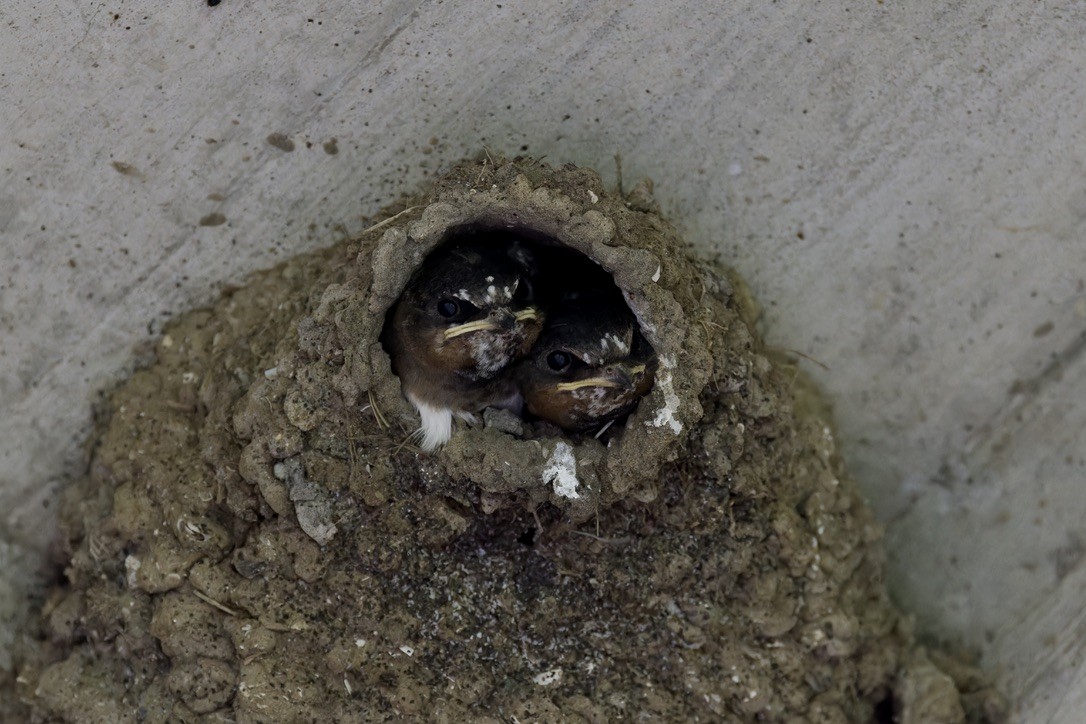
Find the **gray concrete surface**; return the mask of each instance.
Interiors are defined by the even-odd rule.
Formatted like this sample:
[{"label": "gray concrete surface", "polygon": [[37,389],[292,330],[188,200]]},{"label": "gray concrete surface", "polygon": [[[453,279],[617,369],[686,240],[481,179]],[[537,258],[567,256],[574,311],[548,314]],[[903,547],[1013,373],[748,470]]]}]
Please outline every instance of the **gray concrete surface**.
[{"label": "gray concrete surface", "polygon": [[485,146],[595,166],[614,179],[613,154],[621,153],[627,181],[651,175],[664,209],[696,247],[735,266],[753,283],[770,341],[818,359],[810,369],[835,401],[844,449],[875,510],[887,525],[894,593],[927,633],[978,650],[1020,702],[1022,721],[1069,721],[1084,693],[1080,585],[1086,540],[1084,345],[1086,308],[1086,5],[1082,2],[699,2],[497,3],[321,0],[305,3],[71,1],[12,0],[0,8],[0,524],[0,574],[12,584],[0,597],[0,621],[15,622],[31,580],[17,560],[31,560],[49,541],[52,495],[77,466],[94,396],[130,369],[164,320],[258,268],[361,228],[365,216],[457,158]]}]

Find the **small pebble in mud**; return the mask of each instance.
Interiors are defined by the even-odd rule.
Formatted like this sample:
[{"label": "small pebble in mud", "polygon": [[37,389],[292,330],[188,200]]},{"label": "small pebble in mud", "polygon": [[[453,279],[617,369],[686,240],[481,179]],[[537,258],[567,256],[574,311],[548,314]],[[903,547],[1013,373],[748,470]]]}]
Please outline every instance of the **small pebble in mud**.
[{"label": "small pebble in mud", "polygon": [[119,173],[129,176],[140,177],[141,175],[138,169],[134,166],[128,163],[119,161],[114,161],[110,163],[114,169]]},{"label": "small pebble in mud", "polygon": [[339,150],[338,147],[337,141],[336,137],[322,143],[325,152],[329,155],[337,155]]},{"label": "small pebble in mud", "polygon": [[294,141],[284,134],[276,132],[269,134],[266,138],[267,143],[285,152],[291,152],[296,149]]}]

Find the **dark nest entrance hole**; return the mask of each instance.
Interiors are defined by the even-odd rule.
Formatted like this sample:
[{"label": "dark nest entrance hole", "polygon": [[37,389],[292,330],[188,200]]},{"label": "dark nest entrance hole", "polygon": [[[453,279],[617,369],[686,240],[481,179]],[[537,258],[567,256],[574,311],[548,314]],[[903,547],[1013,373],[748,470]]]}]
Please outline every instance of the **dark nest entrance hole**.
[{"label": "dark nest entrance hole", "polygon": [[406,397],[421,415],[423,448],[432,449],[445,440],[430,437],[436,407],[446,416],[473,422],[489,407],[520,418],[519,433],[524,437],[567,435],[576,443],[588,436],[607,442],[653,386],[658,364],[656,354],[613,276],[590,257],[530,228],[475,224],[455,226],[424,259],[387,315],[381,338]]}]

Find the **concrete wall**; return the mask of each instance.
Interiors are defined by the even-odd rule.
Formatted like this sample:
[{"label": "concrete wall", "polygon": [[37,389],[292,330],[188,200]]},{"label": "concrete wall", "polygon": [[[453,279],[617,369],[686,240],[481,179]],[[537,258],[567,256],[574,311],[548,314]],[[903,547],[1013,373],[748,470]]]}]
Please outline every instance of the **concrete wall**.
[{"label": "concrete wall", "polygon": [[0,12],[0,511],[1,612],[14,621],[30,581],[15,562],[31,560],[49,541],[49,502],[78,462],[94,395],[130,368],[164,320],[263,266],[363,227],[366,214],[481,146],[594,166],[614,180],[614,154],[621,154],[626,181],[652,176],[663,208],[697,248],[738,268],[754,286],[770,342],[819,360],[807,366],[835,401],[848,461],[887,528],[895,594],[926,632],[979,649],[1023,702],[1023,721],[1069,721],[1085,690],[1074,662],[1082,649],[1079,596],[1086,539],[1086,362],[1086,5],[1080,2],[646,2],[269,2],[39,2],[10,0]]}]

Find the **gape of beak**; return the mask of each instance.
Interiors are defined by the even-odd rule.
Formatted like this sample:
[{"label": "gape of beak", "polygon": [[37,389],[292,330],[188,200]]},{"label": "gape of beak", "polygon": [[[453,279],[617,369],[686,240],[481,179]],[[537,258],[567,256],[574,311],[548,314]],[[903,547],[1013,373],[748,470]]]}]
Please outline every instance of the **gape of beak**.
[{"label": "gape of beak", "polygon": [[590,387],[595,387],[626,390],[632,390],[640,381],[647,368],[644,364],[630,365],[623,363],[617,363],[605,367],[600,374],[580,380],[556,384],[556,389],[561,392],[567,392]]},{"label": "gape of beak", "polygon": [[462,335],[480,331],[490,331],[498,329],[500,327],[488,318],[455,325],[444,330],[443,335],[445,340],[449,340],[458,337]]},{"label": "gape of beak", "polygon": [[518,323],[539,320],[540,316],[538,308],[530,307],[514,312],[507,308],[502,307],[493,311],[485,318],[452,326],[443,331],[444,340],[450,340],[465,334],[482,331],[498,331],[509,332],[513,331]]}]

